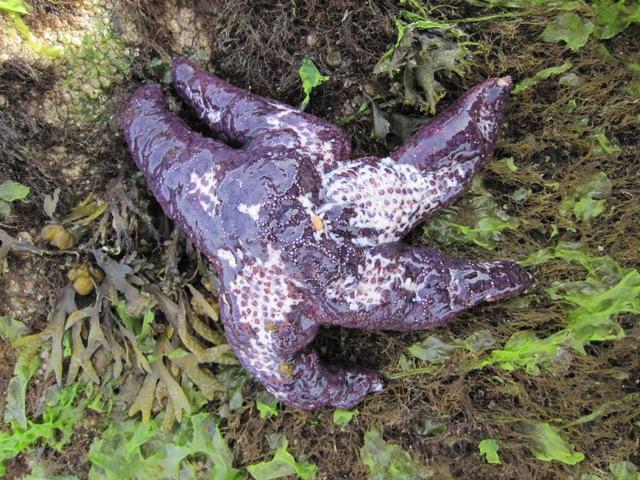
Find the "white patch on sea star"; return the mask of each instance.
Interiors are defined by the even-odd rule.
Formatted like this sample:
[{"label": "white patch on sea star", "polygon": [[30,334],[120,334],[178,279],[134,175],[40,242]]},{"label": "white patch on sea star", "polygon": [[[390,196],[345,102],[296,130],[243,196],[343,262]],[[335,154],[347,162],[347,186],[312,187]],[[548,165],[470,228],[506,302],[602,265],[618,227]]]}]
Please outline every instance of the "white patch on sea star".
[{"label": "white patch on sea star", "polygon": [[217,187],[218,179],[217,180],[218,169],[213,169],[203,174],[197,174],[196,172],[192,172],[190,176],[190,183],[191,189],[186,193],[196,196],[199,203],[203,210],[208,213],[213,213],[216,206],[220,204],[220,200],[215,193]]},{"label": "white patch on sea star", "polygon": [[222,110],[218,109],[215,109],[215,107],[211,105],[209,105],[206,116],[207,121],[212,125],[218,123],[221,119],[222,114]]},{"label": "white patch on sea star", "polygon": [[236,268],[237,264],[236,260],[233,254],[230,250],[222,249],[218,249],[217,254],[218,258],[219,258],[226,261],[232,268]]},{"label": "white patch on sea star", "polygon": [[255,204],[250,206],[243,203],[242,203],[238,205],[238,210],[242,213],[249,215],[253,220],[258,220],[259,218],[259,213],[262,206],[261,204]]}]

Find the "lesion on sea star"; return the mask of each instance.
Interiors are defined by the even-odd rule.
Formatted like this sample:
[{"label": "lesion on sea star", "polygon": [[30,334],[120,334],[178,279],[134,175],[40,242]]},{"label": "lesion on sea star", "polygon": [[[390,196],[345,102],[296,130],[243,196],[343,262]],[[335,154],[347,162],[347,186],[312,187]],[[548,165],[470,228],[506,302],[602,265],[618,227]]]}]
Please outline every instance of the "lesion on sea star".
[{"label": "lesion on sea star", "polygon": [[522,293],[530,283],[529,275],[514,262],[487,262],[453,259],[432,248],[401,243],[404,235],[439,209],[456,201],[492,154],[512,83],[509,77],[490,79],[474,87],[387,158],[366,157],[352,161],[349,137],[337,126],[292,107],[253,94],[229,84],[184,59],[176,59],[171,67],[175,91],[213,132],[210,138],[193,131],[182,119],[168,111],[160,85],[146,83],[135,92],[123,117],[125,136],[134,160],[166,214],[185,230],[192,241],[214,264],[220,278],[221,315],[228,340],[243,366],[283,403],[309,409],[325,405],[347,408],[359,403],[367,394],[384,388],[379,375],[373,370],[322,363],[311,344],[322,324],[369,330],[420,330],[437,326],[478,303],[498,301]]}]

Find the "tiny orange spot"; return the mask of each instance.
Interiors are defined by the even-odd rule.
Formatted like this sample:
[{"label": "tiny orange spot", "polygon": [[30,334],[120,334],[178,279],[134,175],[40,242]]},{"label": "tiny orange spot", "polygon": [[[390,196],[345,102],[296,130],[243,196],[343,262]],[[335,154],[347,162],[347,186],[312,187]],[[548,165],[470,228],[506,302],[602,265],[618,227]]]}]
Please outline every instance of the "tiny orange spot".
[{"label": "tiny orange spot", "polygon": [[267,330],[269,331],[273,331],[277,330],[277,324],[274,322],[268,322],[266,325]]},{"label": "tiny orange spot", "polygon": [[313,214],[311,218],[312,224],[313,226],[316,231],[322,231],[324,228],[324,223],[321,217],[314,215]]}]

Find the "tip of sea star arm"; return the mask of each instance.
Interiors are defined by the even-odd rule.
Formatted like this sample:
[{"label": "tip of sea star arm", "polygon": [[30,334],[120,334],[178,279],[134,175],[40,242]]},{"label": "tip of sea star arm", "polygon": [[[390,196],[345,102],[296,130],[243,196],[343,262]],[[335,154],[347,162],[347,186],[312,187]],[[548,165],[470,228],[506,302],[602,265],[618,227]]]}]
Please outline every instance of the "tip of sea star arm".
[{"label": "tip of sea star arm", "polygon": [[165,108],[165,99],[160,85],[153,83],[146,83],[137,88],[130,100],[123,114],[123,125],[126,134],[127,133],[133,121],[138,117],[163,111]]},{"label": "tip of sea star arm", "polygon": [[411,164],[421,169],[430,169],[442,163],[450,163],[447,159],[463,145],[467,144],[475,150],[483,160],[492,153],[505,115],[507,100],[513,85],[512,77],[507,76],[499,78],[490,78],[470,89],[448,108],[420,130],[406,143],[391,154],[392,158],[402,163]]}]

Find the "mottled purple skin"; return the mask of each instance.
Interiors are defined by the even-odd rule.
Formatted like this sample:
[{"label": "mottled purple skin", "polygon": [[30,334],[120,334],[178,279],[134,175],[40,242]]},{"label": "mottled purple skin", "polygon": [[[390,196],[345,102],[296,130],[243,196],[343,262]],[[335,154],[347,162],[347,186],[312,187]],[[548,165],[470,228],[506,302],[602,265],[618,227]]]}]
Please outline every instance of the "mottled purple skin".
[{"label": "mottled purple skin", "polygon": [[350,140],[338,127],[291,107],[237,88],[180,58],[172,66],[173,82],[178,94],[212,130],[214,139],[195,133],[177,116],[167,111],[161,87],[150,83],[137,89],[124,116],[124,132],[134,160],[164,210],[214,264],[221,280],[221,314],[228,339],[243,366],[286,404],[308,409],[326,405],[348,408],[360,402],[367,393],[380,391],[384,385],[374,370],[324,364],[310,345],[322,324],[370,330],[420,330],[439,325],[480,302],[501,300],[521,293],[530,283],[529,275],[512,262],[478,262],[452,259],[432,248],[407,245],[399,241],[414,226],[459,197],[492,154],[512,83],[510,78],[490,79],[474,87],[388,158],[350,159]]}]

